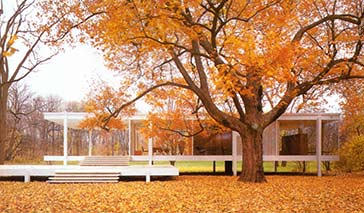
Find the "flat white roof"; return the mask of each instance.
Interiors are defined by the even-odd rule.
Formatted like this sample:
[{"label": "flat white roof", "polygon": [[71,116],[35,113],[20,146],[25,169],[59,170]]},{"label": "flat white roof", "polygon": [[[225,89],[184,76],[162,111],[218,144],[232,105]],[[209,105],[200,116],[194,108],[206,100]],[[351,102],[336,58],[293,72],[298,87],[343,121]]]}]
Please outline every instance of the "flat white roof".
[{"label": "flat white roof", "polygon": [[[81,112],[46,112],[44,113],[43,114],[45,119],[52,122],[59,124],[63,126],[64,122],[65,118],[66,119],[68,127],[74,129],[79,129],[79,126],[80,122],[87,118],[89,118],[95,116],[91,113]],[[135,114],[137,115],[130,116],[125,119],[126,121],[131,120],[145,120],[146,118],[146,114]]]},{"label": "flat white roof", "polygon": [[323,120],[339,120],[341,115],[340,113],[286,113],[277,119],[280,120],[316,120],[319,118],[321,118]]},{"label": "flat white roof", "polygon": [[63,126],[64,124],[64,122],[65,118],[67,122],[67,126],[70,128],[76,129],[80,128],[78,126],[81,121],[89,117],[92,117],[93,115],[89,113],[81,112],[45,112],[47,113],[43,113],[45,119],[52,122],[59,124]]},{"label": "flat white roof", "polygon": [[[79,129],[78,124],[83,120],[90,117],[94,117],[92,113],[80,112],[44,112],[44,119],[62,125],[64,124],[64,120],[66,119],[68,128]],[[323,120],[340,120],[340,113],[287,113],[278,118],[279,121],[288,120],[298,120],[296,121],[305,120],[317,120],[319,117]],[[131,120],[135,121],[140,120],[145,120],[147,116],[146,114],[137,114],[132,116],[126,117],[125,121]]]}]

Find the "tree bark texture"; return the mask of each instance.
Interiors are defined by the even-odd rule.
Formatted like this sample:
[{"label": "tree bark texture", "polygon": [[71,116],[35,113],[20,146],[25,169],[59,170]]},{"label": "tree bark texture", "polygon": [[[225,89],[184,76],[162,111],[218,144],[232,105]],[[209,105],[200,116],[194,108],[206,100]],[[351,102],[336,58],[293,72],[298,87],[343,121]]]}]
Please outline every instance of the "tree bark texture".
[{"label": "tree bark texture", "polygon": [[7,110],[8,88],[5,86],[7,85],[4,85],[0,87],[0,165],[4,164],[6,156],[5,150],[5,146],[7,134],[6,118]]},{"label": "tree bark texture", "polygon": [[264,175],[263,160],[263,130],[255,130],[251,128],[246,129],[239,132],[242,139],[242,170],[241,174],[239,178],[240,181],[249,182],[257,182],[255,183],[263,182],[267,182]]}]

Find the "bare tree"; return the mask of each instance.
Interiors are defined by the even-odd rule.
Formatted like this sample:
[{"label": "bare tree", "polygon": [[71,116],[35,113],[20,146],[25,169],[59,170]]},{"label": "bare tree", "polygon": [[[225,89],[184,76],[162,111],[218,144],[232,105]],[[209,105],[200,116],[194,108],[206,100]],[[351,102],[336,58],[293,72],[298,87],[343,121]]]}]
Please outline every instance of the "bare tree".
[{"label": "bare tree", "polygon": [[[93,16],[93,15],[73,25],[69,25],[69,20],[65,19],[64,15],[57,16],[48,9],[57,4],[49,1],[19,0],[21,1],[7,1],[5,6],[15,4],[15,8],[12,12],[8,14],[8,8],[4,8],[1,0],[0,15],[0,164],[4,164],[6,154],[5,151],[5,146],[7,135],[7,122],[6,124],[7,105],[10,87],[16,82],[20,81],[25,78],[34,71],[41,65],[48,61],[57,54],[58,48],[62,41],[67,38],[73,28],[75,28]],[[46,52],[47,46],[49,50]]]},{"label": "bare tree", "polygon": [[7,122],[8,130],[7,138],[5,146],[6,156],[6,160],[10,160],[14,158],[17,154],[23,141],[23,133],[27,126],[25,122],[26,118],[31,114],[37,110],[32,104],[33,94],[29,90],[28,85],[23,85],[16,83],[12,85],[9,91],[8,109],[9,111],[7,118]]},{"label": "bare tree", "polygon": [[[50,25],[46,26],[29,22],[28,19],[31,11],[35,5],[33,1],[24,0],[17,4],[16,8],[12,14],[8,17],[1,13],[0,31],[0,55],[1,53],[0,62],[0,164],[3,164],[6,156],[5,150],[5,146],[7,135],[7,126],[6,122],[7,106],[9,95],[9,90],[14,83],[19,81],[26,77],[40,65],[45,62],[51,59],[55,53],[51,53],[45,57],[41,57],[36,53],[40,50],[37,48],[43,44],[42,39],[50,28]],[[15,60],[12,56],[19,56],[19,61]],[[20,45],[19,51],[16,47],[15,43]]]}]

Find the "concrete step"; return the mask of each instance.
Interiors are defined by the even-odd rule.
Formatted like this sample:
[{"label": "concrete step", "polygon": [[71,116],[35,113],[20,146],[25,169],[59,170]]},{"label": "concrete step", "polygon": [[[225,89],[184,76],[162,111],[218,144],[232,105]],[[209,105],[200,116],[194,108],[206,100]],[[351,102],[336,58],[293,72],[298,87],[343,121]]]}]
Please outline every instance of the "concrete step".
[{"label": "concrete step", "polygon": [[54,173],[59,174],[113,174],[117,175],[121,173],[118,171],[99,170],[68,170],[64,169],[66,170],[58,170]]},{"label": "concrete step", "polygon": [[81,162],[130,162],[127,160],[122,160],[124,161],[118,160],[97,160],[91,159],[93,160],[85,160]]},{"label": "concrete step", "polygon": [[79,164],[82,166],[125,166],[129,165],[130,158],[128,157],[130,156],[86,156],[84,160]]},{"label": "concrete step", "polygon": [[92,156],[87,156],[85,157],[96,158],[125,158],[130,156],[124,155],[90,155]]},{"label": "concrete step", "polygon": [[56,176],[54,177],[50,177],[49,180],[117,180],[120,178],[118,177],[94,177],[96,176],[90,177],[81,177],[77,176],[69,177],[71,176],[67,177],[64,177]]},{"label": "concrete step", "polygon": [[61,184],[61,183],[65,184],[63,183],[118,183],[118,180],[48,180],[47,183],[53,183],[51,184],[57,183]]},{"label": "concrete step", "polygon": [[81,162],[86,163],[115,163],[113,164],[118,163],[129,163],[129,161],[113,161],[99,160],[86,160]]},{"label": "concrete step", "polygon": [[83,160],[86,161],[105,161],[116,162],[123,161],[127,162],[130,160],[128,159],[102,159],[104,158],[100,159],[102,158],[98,159],[99,158],[94,159],[90,159],[87,157]]},{"label": "concrete step", "polygon": [[82,161],[89,162],[129,162],[129,160],[127,159],[119,160],[121,159],[86,159]]},{"label": "concrete step", "polygon": [[79,173],[75,174],[69,173],[56,173],[57,177],[75,177],[73,176],[82,177],[115,177],[120,175],[120,173],[118,173],[112,174],[114,173],[103,174],[99,173],[101,174],[83,173]]},{"label": "concrete step", "polygon": [[123,164],[117,163],[113,164],[107,163],[83,163],[79,165],[82,166],[128,166],[128,164]]},{"label": "concrete step", "polygon": [[118,171],[105,171],[91,170],[85,169],[87,170],[62,170],[56,171],[54,177],[49,177],[48,181],[46,182],[51,183],[109,183],[113,182],[114,183],[119,181],[120,172]]},{"label": "concrete step", "polygon": [[129,156],[87,156],[83,159],[87,160],[85,159],[92,160],[129,160]]}]

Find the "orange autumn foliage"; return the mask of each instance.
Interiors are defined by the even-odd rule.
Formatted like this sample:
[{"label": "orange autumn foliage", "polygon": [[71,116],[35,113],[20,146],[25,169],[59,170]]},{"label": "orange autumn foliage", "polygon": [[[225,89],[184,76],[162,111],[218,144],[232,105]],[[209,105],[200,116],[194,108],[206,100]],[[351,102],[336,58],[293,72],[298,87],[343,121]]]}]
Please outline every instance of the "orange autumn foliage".
[{"label": "orange autumn foliage", "polygon": [[[87,0],[67,5],[70,13],[69,20],[84,19],[92,14],[98,15],[78,27],[83,34],[80,39],[88,38],[92,45],[103,51],[108,68],[118,71],[123,78],[122,83],[124,89],[134,93],[134,101],[154,90],[166,86],[172,86],[189,90],[200,100],[209,116],[222,126],[238,132],[242,139],[243,163],[244,165],[241,180],[255,182],[264,182],[262,151],[262,137],[264,129],[282,115],[297,97],[309,93],[316,87],[329,86],[340,81],[363,77],[363,47],[364,26],[362,5],[364,0],[340,0],[336,1],[326,0],[319,1],[313,0],[292,1],[266,0],[268,1],[196,0],[153,0],[149,1],[139,0],[128,1],[106,0]],[[271,106],[266,108],[268,100]]]},{"label": "orange autumn foliage", "polygon": [[162,148],[167,154],[192,154],[192,138],[196,135],[202,135],[213,134],[218,132],[229,131],[212,120],[202,107],[200,103],[190,91],[181,89],[171,88],[161,88],[156,90],[151,94],[146,96],[145,101],[153,107],[151,112],[149,112],[143,130],[144,135],[149,138],[153,138],[155,146]]},{"label": "orange autumn foliage", "polygon": [[109,118],[110,112],[122,104],[126,100],[120,97],[129,98],[122,90],[118,90],[106,85],[105,82],[100,82],[99,84],[95,84],[94,88],[90,90],[88,97],[85,104],[85,111],[91,114],[90,116],[81,122],[80,121],[79,127],[89,129],[97,128],[108,129],[117,129],[121,130],[127,128],[123,121],[122,116],[126,117],[131,115],[135,113],[135,108],[132,104],[128,109],[124,111],[125,113],[116,117],[111,117],[105,126],[105,119]]},{"label": "orange autumn foliage", "polygon": [[358,80],[355,84],[348,83],[339,85],[338,89],[342,97],[343,103],[342,101],[341,105],[343,112],[343,121],[341,127],[342,134],[349,138],[353,136],[359,136],[364,135],[364,93],[363,89],[364,87],[364,83],[362,80]]},{"label": "orange autumn foliage", "polygon": [[337,168],[343,171],[347,172],[364,170],[364,102],[364,95],[363,91],[364,85],[362,80],[358,80],[353,84],[345,83],[338,85],[338,89],[341,94],[342,101],[341,105],[343,113],[343,117],[340,130],[342,139],[338,153],[341,159],[335,164]]}]

